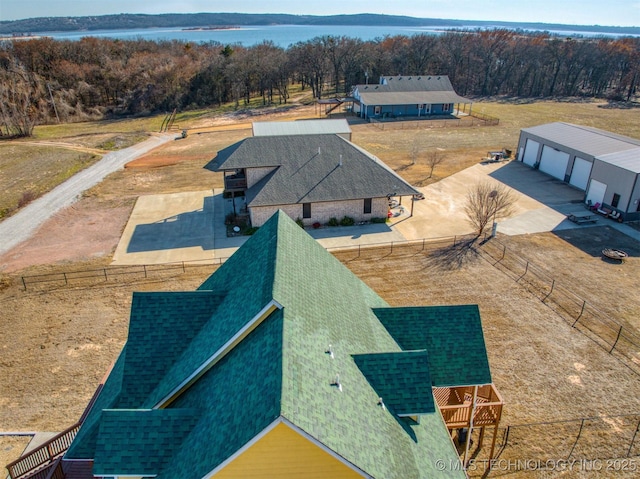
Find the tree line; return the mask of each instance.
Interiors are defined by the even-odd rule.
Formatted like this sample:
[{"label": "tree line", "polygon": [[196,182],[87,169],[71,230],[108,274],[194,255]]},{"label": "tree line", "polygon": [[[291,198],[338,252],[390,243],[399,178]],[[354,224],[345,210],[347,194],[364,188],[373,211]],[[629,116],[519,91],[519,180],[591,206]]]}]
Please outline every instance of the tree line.
[{"label": "tree line", "polygon": [[177,41],[118,40],[86,37],[78,41],[55,40],[48,38],[0,42],[0,134],[12,136],[29,136],[36,124],[97,119],[115,115],[137,115],[181,109],[193,109],[234,102],[237,109],[246,106],[252,98],[260,98],[263,104],[284,104],[289,100],[289,86],[297,83],[310,90],[314,98],[349,95],[354,85],[377,81],[381,75],[414,75],[437,74],[448,75],[458,94],[470,97],[498,95],[523,98],[596,97],[625,101],[634,100],[640,78],[640,38],[564,38],[543,34],[530,34],[506,29],[449,31],[440,35],[390,36],[370,41],[347,37],[323,36],[282,48],[268,41],[254,46],[224,45],[214,42],[199,44]]}]

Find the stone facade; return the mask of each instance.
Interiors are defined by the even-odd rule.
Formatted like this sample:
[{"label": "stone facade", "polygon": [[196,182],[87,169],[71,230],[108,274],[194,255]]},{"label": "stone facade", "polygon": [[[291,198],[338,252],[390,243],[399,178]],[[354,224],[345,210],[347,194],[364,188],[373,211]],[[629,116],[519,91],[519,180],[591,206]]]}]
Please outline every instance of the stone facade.
[{"label": "stone facade", "polygon": [[369,221],[373,218],[387,218],[388,210],[388,201],[386,197],[380,198],[372,198],[371,213],[364,214],[364,199],[350,200],[330,202],[320,202],[311,204],[311,218],[303,218],[303,204],[257,207],[250,207],[251,221],[251,225],[260,227],[263,224],[279,209],[283,211],[294,220],[301,219],[307,227],[317,222],[322,225],[326,225],[330,218],[335,218],[339,221],[345,216],[352,217],[356,222],[362,222]]}]

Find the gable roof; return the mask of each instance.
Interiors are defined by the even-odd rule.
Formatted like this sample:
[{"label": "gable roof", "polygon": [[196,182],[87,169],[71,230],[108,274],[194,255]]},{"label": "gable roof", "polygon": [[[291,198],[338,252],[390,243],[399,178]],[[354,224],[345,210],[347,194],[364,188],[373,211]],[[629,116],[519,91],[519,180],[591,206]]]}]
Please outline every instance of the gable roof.
[{"label": "gable roof", "polygon": [[253,136],[281,136],[307,134],[351,134],[351,129],[346,119],[317,119],[313,120],[285,121],[256,122],[252,123]]},{"label": "gable roof", "polygon": [[478,305],[463,305],[461,306],[441,306],[382,308],[373,310],[376,315],[402,348],[406,350],[426,349],[429,353],[429,361],[432,383],[436,387],[448,387],[490,384],[492,382]]},{"label": "gable roof", "polygon": [[455,91],[447,75],[420,75],[418,76],[396,76],[382,77],[379,84],[356,85],[355,89],[360,100],[365,104],[386,105],[421,104],[466,103],[472,103],[469,99],[459,96]]},{"label": "gable roof", "polygon": [[617,153],[626,152],[630,150],[637,150],[640,146],[640,140],[620,135],[596,128],[562,122],[555,122],[522,129],[522,131],[550,141],[601,159],[602,156]]},{"label": "gable roof", "polygon": [[[374,478],[464,477],[464,472],[438,471],[436,460],[456,462],[458,457],[439,411],[429,412],[427,352],[404,352],[378,319],[376,311],[392,309],[381,298],[282,212],[275,213],[238,251],[201,285],[194,297],[217,294],[208,319],[203,311],[195,331],[186,338],[175,338],[182,346],[173,348],[174,365],[156,368],[156,376],[147,388],[150,397],[143,398],[132,388],[137,405],[122,397],[128,364],[140,365],[146,353],[131,336],[103,389],[68,453],[67,458],[99,458],[99,471],[105,475],[125,473],[117,468],[124,459],[124,431],[129,431],[127,443],[131,451],[154,451],[147,434],[162,421],[182,439],[168,450],[166,462],[131,459],[148,476],[152,468],[159,479],[172,477],[175,471],[189,471],[193,477],[202,477],[225,462],[279,418],[289,422],[355,468]],[[255,327],[217,357],[217,352],[244,327],[255,322]],[[423,413],[419,425],[401,419],[396,411]],[[123,412],[118,403],[127,404],[127,409],[162,411],[149,415]],[[389,399],[389,410],[377,406],[381,389]],[[185,417],[184,428],[174,424],[175,417]],[[171,305],[172,293],[157,293]],[[415,392],[402,390],[410,384],[419,385]],[[332,386],[337,374],[342,388]],[[390,384],[382,384],[387,369]],[[161,329],[164,322],[147,323]],[[108,453],[123,459],[108,460]],[[159,432],[158,440],[170,440]],[[138,335],[136,327],[129,334]]]},{"label": "gable roof", "polygon": [[214,161],[216,171],[251,168],[273,167],[274,171],[246,191],[248,206],[266,206],[385,197],[390,194],[410,196],[419,193],[387,166],[374,156],[338,135],[295,135],[248,138],[220,151]]}]

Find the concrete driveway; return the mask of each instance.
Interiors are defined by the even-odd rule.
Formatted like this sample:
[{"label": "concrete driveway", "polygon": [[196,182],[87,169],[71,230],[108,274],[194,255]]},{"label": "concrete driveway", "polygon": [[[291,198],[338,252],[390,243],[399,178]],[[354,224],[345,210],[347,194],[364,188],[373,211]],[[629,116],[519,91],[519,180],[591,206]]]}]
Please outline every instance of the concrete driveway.
[{"label": "concrete driveway", "polygon": [[503,234],[514,235],[579,227],[565,218],[567,213],[582,209],[583,192],[576,189],[539,171],[533,170],[519,162],[480,163],[426,187],[420,189],[425,196],[425,200],[415,201],[413,217],[399,222],[394,225],[407,239],[432,238],[459,235],[472,234],[473,230],[466,217],[464,210],[467,192],[471,186],[479,182],[487,181],[505,185],[511,189],[516,198],[513,214],[508,218],[498,221],[498,231]]},{"label": "concrete driveway", "polygon": [[[584,210],[582,192],[562,182],[518,162],[478,164],[420,190],[424,193],[426,199],[413,202],[413,216],[409,216],[412,201],[405,197],[401,206],[392,210],[396,215],[386,224],[375,224],[360,226],[311,229],[307,232],[328,249],[456,236],[472,234],[473,230],[466,218],[464,208],[467,192],[471,186],[480,181],[488,181],[508,186],[516,197],[513,215],[498,222],[498,233],[516,235],[572,228],[585,228],[594,225],[578,225],[565,219],[568,213]],[[168,195],[149,195],[138,199],[114,256],[113,264],[156,264],[185,261],[210,261],[229,258],[249,237],[227,237],[224,222],[225,207],[221,189]],[[637,238],[639,231],[600,217],[596,225],[606,224]]]}]

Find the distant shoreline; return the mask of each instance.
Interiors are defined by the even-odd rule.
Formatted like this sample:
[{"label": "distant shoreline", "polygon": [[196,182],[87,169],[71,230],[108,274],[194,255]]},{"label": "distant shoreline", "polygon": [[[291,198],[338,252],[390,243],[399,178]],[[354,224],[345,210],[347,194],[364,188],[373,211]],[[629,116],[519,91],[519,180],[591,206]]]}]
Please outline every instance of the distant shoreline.
[{"label": "distant shoreline", "polygon": [[13,35],[0,35],[0,41],[32,40],[35,40],[45,38],[51,38],[43,35],[29,34],[15,34]]},{"label": "distant shoreline", "polygon": [[453,29],[476,28],[486,29],[501,28],[512,30],[559,31],[587,32],[618,36],[627,35],[640,36],[640,26],[625,26],[579,25],[535,22],[481,21],[429,18],[422,18],[394,15],[369,14],[333,15],[320,16],[315,15],[267,14],[233,13],[204,13],[188,14],[168,13],[154,15],[126,14],[72,17],[40,17],[0,22],[0,35],[4,37],[16,34],[28,34],[54,32],[68,32],[106,30],[122,30],[156,28],[173,28],[188,29],[195,28],[201,31],[212,30],[236,29],[248,26],[296,25],[313,27],[324,26],[364,26],[380,28],[397,27],[409,27],[420,28],[424,27]]},{"label": "distant shoreline", "polygon": [[192,27],[182,28],[182,31],[207,31],[228,30],[241,30],[242,28],[243,27],[235,26],[226,26],[222,25],[224,26],[218,26],[196,27]]}]

